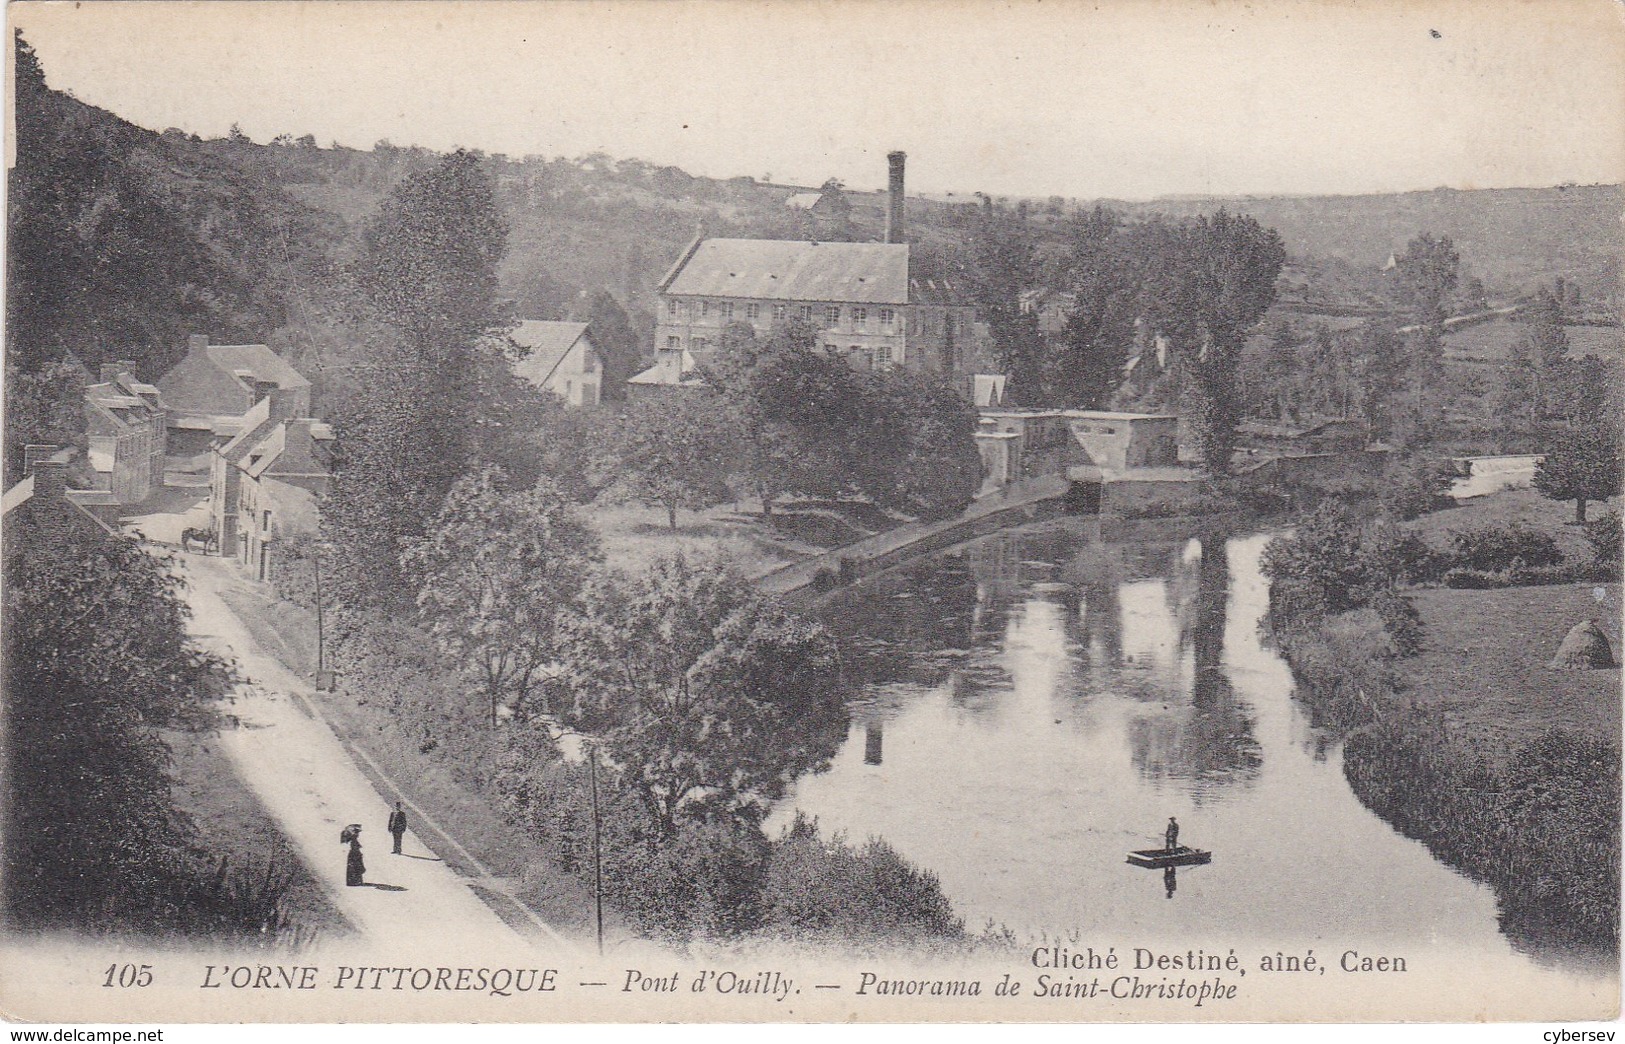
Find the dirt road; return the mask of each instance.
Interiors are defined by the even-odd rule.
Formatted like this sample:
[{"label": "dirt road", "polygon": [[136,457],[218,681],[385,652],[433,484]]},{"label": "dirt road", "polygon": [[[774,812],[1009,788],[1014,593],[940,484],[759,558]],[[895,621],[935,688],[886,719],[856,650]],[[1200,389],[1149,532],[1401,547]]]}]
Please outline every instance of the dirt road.
[{"label": "dirt road", "polygon": [[[488,956],[495,950],[521,952],[532,947],[471,891],[473,883],[493,888],[494,882],[462,877],[410,830],[400,855],[391,854],[392,839],[385,829],[394,798],[382,797],[308,699],[309,683],[262,649],[219,594],[222,584],[245,583],[222,558],[181,556],[194,616],[190,628],[206,648],[234,659],[244,680],[227,710],[241,721],[241,727],[223,733],[221,744],[246,785],[252,789],[359,934],[356,944],[449,955],[460,953]],[[361,823],[366,886],[345,886],[347,848],[338,837],[348,823]],[[526,926],[535,948],[554,953],[568,952],[572,946],[538,922]],[[425,825],[424,813],[409,806],[409,822]],[[439,829],[428,832],[445,848],[449,836]],[[461,863],[478,865],[472,857],[459,853]]]}]

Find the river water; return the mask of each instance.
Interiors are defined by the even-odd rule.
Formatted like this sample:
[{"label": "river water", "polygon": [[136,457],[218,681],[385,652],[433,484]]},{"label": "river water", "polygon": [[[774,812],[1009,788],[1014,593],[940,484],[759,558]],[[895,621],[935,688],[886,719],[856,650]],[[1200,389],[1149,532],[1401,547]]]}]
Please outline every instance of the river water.
[{"label": "river water", "polygon": [[[823,833],[882,837],[913,863],[932,870],[971,931],[996,922],[1021,934],[1194,943],[1203,939],[1414,951],[1434,947],[1522,965],[1498,930],[1494,893],[1443,865],[1359,803],[1343,778],[1340,747],[1315,727],[1292,695],[1290,670],[1263,642],[1258,624],[1268,601],[1258,562],[1268,536],[1162,542],[1101,543],[1082,521],[1006,532],[907,565],[847,591],[824,617],[843,637],[848,673],[863,680],[847,738],[827,771],[801,777],[768,825],[781,826],[796,809],[817,818]],[[1128,850],[1159,847],[1168,817],[1178,817],[1181,842],[1213,851],[1212,863],[1167,874],[1126,864]]]}]

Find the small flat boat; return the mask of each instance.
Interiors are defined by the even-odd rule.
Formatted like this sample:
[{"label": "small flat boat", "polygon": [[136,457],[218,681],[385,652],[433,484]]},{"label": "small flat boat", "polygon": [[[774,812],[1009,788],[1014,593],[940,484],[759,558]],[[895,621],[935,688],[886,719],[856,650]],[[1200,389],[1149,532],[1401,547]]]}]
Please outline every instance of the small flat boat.
[{"label": "small flat boat", "polygon": [[1208,864],[1211,860],[1213,853],[1184,846],[1180,846],[1172,849],[1161,848],[1128,852],[1127,863],[1151,869]]}]

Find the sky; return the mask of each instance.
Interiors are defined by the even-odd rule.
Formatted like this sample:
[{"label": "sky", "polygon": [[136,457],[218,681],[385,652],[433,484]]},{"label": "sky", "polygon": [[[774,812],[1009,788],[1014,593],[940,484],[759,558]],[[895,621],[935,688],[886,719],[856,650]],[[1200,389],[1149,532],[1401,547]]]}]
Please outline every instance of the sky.
[{"label": "sky", "polygon": [[1625,181],[1625,5],[1615,0],[1125,0],[1098,3],[1042,0],[516,0],[505,2],[85,2],[10,4],[7,14],[38,52],[50,84],[146,127],[222,136],[234,122],[257,142],[285,133],[364,148],[381,139],[442,150],[460,146],[513,155],[579,156],[596,150],[719,177],[744,175],[812,186],[833,175],[855,189],[882,187],[888,150],[908,151],[909,191],[1138,199],[1174,194],[1327,194]]}]

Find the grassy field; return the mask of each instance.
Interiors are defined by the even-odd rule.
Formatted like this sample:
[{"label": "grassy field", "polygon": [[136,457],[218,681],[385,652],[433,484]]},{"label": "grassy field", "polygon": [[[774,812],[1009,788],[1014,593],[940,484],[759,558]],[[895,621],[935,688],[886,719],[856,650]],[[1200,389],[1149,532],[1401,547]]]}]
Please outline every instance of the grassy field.
[{"label": "grassy field", "polygon": [[232,868],[261,874],[268,865],[284,872],[292,870],[291,887],[287,898],[288,910],[300,925],[317,930],[323,940],[350,933],[351,928],[251,791],[243,784],[218,745],[215,733],[171,733],[166,737],[173,751],[174,804],[192,815],[202,847],[212,861],[224,857]]},{"label": "grassy field", "polygon": [[[1412,592],[1413,602],[1421,613],[1427,638],[1420,657],[1399,662],[1419,703],[1443,707],[1451,721],[1467,729],[1485,744],[1485,753],[1500,757],[1555,725],[1610,742],[1618,742],[1621,725],[1621,677],[1619,671],[1563,671],[1546,667],[1567,631],[1582,620],[1595,618],[1610,636],[1617,660],[1620,653],[1620,585],[1573,584],[1486,590],[1425,589]],[[1437,548],[1449,544],[1449,531],[1519,522],[1552,535],[1568,560],[1587,561],[1592,551],[1580,528],[1566,523],[1572,518],[1572,503],[1552,501],[1529,489],[1510,489],[1425,515],[1412,524]],[[1589,506],[1590,517],[1619,506],[1618,498]]]},{"label": "grassy field", "polygon": [[1422,654],[1399,664],[1419,705],[1442,707],[1450,721],[1483,743],[1482,753],[1500,759],[1555,726],[1595,739],[1618,742],[1621,726],[1621,673],[1617,670],[1569,671],[1547,667],[1568,629],[1588,618],[1596,619],[1609,635],[1617,659],[1620,652],[1620,585],[1575,584],[1486,590],[1429,589],[1411,593],[1427,633]]},{"label": "grassy field", "polygon": [[[1444,335],[1444,345],[1447,358],[1467,359],[1504,360],[1510,357],[1513,347],[1528,329],[1524,324],[1502,320],[1465,327]],[[1570,346],[1569,355],[1575,357],[1594,354],[1606,359],[1619,359],[1625,352],[1625,333],[1619,328],[1584,326],[1565,327]]]},{"label": "grassy field", "polygon": [[[1504,490],[1488,496],[1469,499],[1447,508],[1424,515],[1408,525],[1426,537],[1433,546],[1442,548],[1448,544],[1450,531],[1519,522],[1552,535],[1567,558],[1574,560],[1588,560],[1592,551],[1580,527],[1570,525],[1574,511],[1572,501],[1553,501],[1528,488]],[[1588,502],[1587,517],[1594,518],[1611,509],[1619,510],[1621,502],[1619,497],[1607,502]]]}]

